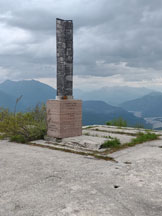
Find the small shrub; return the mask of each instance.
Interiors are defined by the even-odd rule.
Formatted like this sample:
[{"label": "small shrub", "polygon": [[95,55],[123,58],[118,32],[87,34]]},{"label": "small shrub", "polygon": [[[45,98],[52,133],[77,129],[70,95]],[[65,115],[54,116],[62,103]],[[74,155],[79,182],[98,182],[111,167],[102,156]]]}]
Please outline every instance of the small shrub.
[{"label": "small shrub", "polygon": [[126,120],[125,120],[121,117],[118,118],[107,122],[106,121],[106,125],[109,125],[123,127],[127,127],[127,123]]},{"label": "small shrub", "polygon": [[129,144],[129,145],[133,145],[141,143],[148,141],[154,140],[158,139],[158,135],[157,134],[148,132],[149,133],[139,133],[136,138],[132,139],[132,140]]},{"label": "small shrub", "polygon": [[100,147],[100,149],[105,148],[116,148],[120,146],[121,144],[119,139],[115,138],[111,139],[113,140],[108,140],[103,143]]},{"label": "small shrub", "polygon": [[24,137],[25,136],[19,135],[14,135],[16,136],[11,136],[10,139],[11,142],[24,143],[26,143],[26,141]]},{"label": "small shrub", "polygon": [[4,134],[0,134],[0,140],[4,140],[6,137]]},{"label": "small shrub", "polygon": [[44,105],[41,106],[36,106],[36,108],[35,109],[30,111],[31,112],[21,113],[22,112],[16,113],[11,113],[7,111],[9,110],[2,110],[0,113],[0,132],[6,137],[10,138],[11,141],[24,142],[22,143],[38,139],[43,139],[44,135],[45,135],[47,130],[46,121],[46,110]]},{"label": "small shrub", "polygon": [[82,135],[89,136],[90,136],[90,133],[88,132],[87,132]]},{"label": "small shrub", "polygon": [[110,136],[104,136],[104,138],[106,138],[115,139],[113,137],[109,135]]}]

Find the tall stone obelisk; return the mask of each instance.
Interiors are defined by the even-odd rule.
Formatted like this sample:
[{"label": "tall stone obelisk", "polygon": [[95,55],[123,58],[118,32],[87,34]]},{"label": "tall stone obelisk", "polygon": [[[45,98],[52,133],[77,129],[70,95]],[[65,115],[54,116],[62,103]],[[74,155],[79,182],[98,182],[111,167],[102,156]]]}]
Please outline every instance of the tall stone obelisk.
[{"label": "tall stone obelisk", "polygon": [[73,78],[73,24],[72,20],[66,20],[56,19],[56,36],[57,56],[57,98],[60,99],[72,99]]},{"label": "tall stone obelisk", "polygon": [[56,18],[56,37],[57,59],[57,93],[56,100],[47,100],[47,123],[48,127],[47,134],[49,137],[60,138],[79,136],[82,134],[82,100],[73,100],[73,24],[72,20],[63,20]]}]

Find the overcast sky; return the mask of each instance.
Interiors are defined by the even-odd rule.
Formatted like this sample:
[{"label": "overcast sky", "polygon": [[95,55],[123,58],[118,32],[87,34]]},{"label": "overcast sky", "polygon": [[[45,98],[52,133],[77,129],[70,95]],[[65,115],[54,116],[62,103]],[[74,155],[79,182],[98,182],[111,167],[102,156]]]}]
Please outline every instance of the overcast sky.
[{"label": "overcast sky", "polygon": [[65,0],[0,0],[0,82],[9,79],[13,80],[32,79],[36,79],[49,84],[55,87],[56,67],[56,48],[55,25],[57,17],[65,19],[72,19],[74,23],[74,86],[81,89],[92,89],[107,86],[121,85],[136,86],[144,86],[162,90],[162,0]]}]

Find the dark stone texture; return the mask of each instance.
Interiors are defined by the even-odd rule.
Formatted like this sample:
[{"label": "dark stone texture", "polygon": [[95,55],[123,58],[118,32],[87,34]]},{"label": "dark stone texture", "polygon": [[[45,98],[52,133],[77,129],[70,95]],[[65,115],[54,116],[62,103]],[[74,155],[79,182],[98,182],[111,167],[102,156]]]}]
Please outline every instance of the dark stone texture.
[{"label": "dark stone texture", "polygon": [[57,57],[57,96],[61,97],[72,96],[73,82],[73,24],[72,20],[64,20],[56,18],[56,37]]}]

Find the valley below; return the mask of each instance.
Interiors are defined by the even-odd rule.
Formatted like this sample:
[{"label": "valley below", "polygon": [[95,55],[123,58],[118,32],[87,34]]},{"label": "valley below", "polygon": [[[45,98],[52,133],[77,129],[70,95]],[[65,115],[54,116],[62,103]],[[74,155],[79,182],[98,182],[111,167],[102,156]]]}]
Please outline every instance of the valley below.
[{"label": "valley below", "polygon": [[[107,121],[110,121],[121,117],[126,121],[128,126],[141,126],[145,128],[152,129],[161,129],[162,125],[162,109],[161,111],[162,103],[162,92],[156,92],[150,89],[145,88],[121,87],[115,87],[107,87],[103,88],[93,91],[83,91],[78,89],[74,89],[74,95],[75,99],[80,99],[83,101],[83,105],[82,109],[83,113],[83,125],[87,125],[100,124],[105,125]],[[18,98],[21,98],[16,106],[16,112],[26,112],[35,108],[37,105],[46,104],[47,100],[51,99],[55,99],[57,90],[45,84],[35,80],[31,80],[13,81],[7,80],[0,84],[0,105],[1,109],[7,109],[11,112],[14,112],[16,102]]]}]

